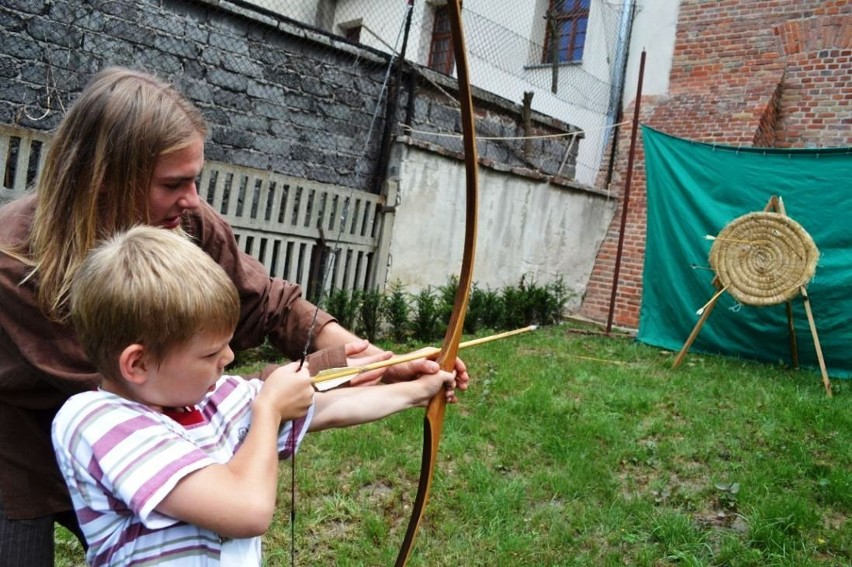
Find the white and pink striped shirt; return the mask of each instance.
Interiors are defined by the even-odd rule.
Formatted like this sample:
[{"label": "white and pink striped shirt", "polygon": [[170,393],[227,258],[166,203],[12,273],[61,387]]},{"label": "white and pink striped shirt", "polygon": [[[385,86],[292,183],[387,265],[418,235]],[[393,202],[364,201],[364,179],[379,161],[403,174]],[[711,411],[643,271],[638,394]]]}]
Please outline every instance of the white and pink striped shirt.
[{"label": "white and pink striped shirt", "polygon": [[[163,566],[260,565],[260,538],[225,541],[213,532],[158,513],[155,509],[183,477],[208,465],[229,462],[247,434],[251,418],[251,405],[262,384],[259,380],[245,380],[239,377],[223,376],[214,389],[198,406],[200,413],[197,423],[183,426],[167,416],[138,403],[101,390],[78,394],[67,400],[54,419],[52,435],[58,463],[70,491],[75,510],[88,543],[87,561],[90,565]],[[313,406],[304,418],[283,424],[279,432],[278,451],[282,459],[290,457],[303,439],[313,414]]]}]

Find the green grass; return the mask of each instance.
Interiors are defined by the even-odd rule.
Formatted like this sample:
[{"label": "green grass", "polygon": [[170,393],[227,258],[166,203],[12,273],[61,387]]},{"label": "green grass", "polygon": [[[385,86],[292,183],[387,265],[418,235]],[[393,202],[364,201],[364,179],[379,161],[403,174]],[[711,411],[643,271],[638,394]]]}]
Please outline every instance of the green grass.
[{"label": "green grass", "polygon": [[[674,354],[621,338],[577,331],[578,325],[569,323],[463,351],[473,380],[470,391],[448,409],[432,493],[409,566],[507,565],[520,566],[814,566],[852,566],[852,414],[848,403],[850,382],[835,380],[834,398],[827,397],[818,374],[728,358],[689,354],[682,368],[671,369]],[[423,412],[417,409],[366,426],[309,435],[297,457],[296,565],[392,565],[407,523],[419,473]],[[268,566],[291,564],[290,464],[281,464],[279,512],[263,543]]]}]

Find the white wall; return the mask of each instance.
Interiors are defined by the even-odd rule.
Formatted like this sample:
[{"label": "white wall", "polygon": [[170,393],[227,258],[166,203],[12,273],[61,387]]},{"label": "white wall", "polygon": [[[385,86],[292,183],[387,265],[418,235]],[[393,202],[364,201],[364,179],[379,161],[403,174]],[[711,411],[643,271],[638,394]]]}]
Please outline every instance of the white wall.
[{"label": "white wall", "polygon": [[[609,84],[616,46],[611,44],[621,23],[619,15],[621,4],[616,0],[592,0],[586,44],[582,63],[559,66],[558,94],[550,93],[551,68],[541,65],[541,45],[544,39],[546,0],[466,0],[464,8],[465,37],[472,85],[520,105],[525,91],[535,91],[532,103],[533,110],[580,128],[587,133],[580,145],[576,171],[576,181],[592,186],[600,166],[605,137],[606,115],[610,93]],[[338,0],[336,11],[335,32],[341,32],[337,27],[353,18],[354,14],[362,15],[362,25],[381,35],[385,43],[399,48],[397,41],[403,22],[407,3],[402,1]],[[407,58],[423,65],[427,65],[434,7],[441,1],[416,0],[413,9],[413,21],[406,53]],[[381,50],[389,51],[368,32],[362,31],[361,38],[362,43]]]},{"label": "white wall", "polygon": [[[495,289],[518,284],[523,275],[543,285],[551,283],[559,276],[574,295],[570,308],[576,307],[588,282],[598,249],[614,212],[615,202],[600,195],[575,189],[553,186],[480,167],[479,189],[480,193],[477,248],[473,279],[480,287]],[[410,292],[446,283],[448,277],[459,272],[465,231],[465,175],[463,163],[409,146],[396,146],[399,153],[399,185],[400,197],[395,214],[387,282],[403,281]]]},{"label": "white wall", "polygon": [[[625,79],[623,105],[631,105],[635,97],[641,50],[648,51],[642,92],[647,96],[667,93],[680,0],[591,0],[587,39],[582,64],[560,65],[557,96],[549,91],[551,68],[540,65],[540,47],[544,40],[545,16],[548,0],[465,0],[464,17],[471,81],[475,86],[520,105],[525,91],[534,90],[533,110],[580,128],[586,132],[577,157],[576,180],[592,186],[599,171],[608,135],[606,117],[616,53],[615,39],[621,24],[620,12],[626,4],[636,3],[636,14],[631,36],[629,58]],[[357,22],[365,28],[360,36],[363,44],[388,52],[390,46],[400,49],[400,35],[408,3],[402,0],[336,0],[333,33],[341,33],[341,26]],[[428,58],[434,6],[442,4],[444,0],[414,0],[412,26],[406,53],[407,58],[425,65]],[[314,24],[319,0],[304,0],[297,9],[289,7],[292,0],[254,0],[257,4],[272,9],[288,6],[287,16]]]},{"label": "white wall", "polygon": [[630,55],[626,71],[623,100],[626,105],[630,105],[636,96],[641,53],[643,49],[647,52],[642,89],[643,97],[668,94],[669,80],[676,37],[676,30],[680,1],[641,0],[639,4],[630,42]]},{"label": "white wall", "polygon": [[333,33],[342,33],[341,26],[346,26],[355,19],[359,20],[362,27],[360,38],[361,43],[370,47],[387,52],[391,51],[386,45],[392,46],[396,50],[401,49],[401,32],[407,9],[407,2],[402,1],[390,3],[358,0],[338,0],[336,8]]}]

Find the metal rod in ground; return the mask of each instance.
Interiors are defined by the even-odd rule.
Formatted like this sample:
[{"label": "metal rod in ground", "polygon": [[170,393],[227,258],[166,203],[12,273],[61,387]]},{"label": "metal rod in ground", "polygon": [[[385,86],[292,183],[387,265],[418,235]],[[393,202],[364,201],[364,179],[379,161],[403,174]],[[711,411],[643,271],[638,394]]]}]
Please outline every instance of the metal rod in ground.
[{"label": "metal rod in ground", "polygon": [[641,54],[637,90],[634,108],[634,113],[626,176],[620,228],[615,263],[606,332],[611,333],[618,283],[628,209],[636,142],[639,120],[646,53],[644,49]]}]

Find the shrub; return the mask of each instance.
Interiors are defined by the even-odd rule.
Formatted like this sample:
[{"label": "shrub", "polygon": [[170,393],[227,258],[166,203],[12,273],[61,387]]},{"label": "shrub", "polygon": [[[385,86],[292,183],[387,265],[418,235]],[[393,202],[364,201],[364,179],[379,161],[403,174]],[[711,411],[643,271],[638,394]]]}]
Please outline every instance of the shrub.
[{"label": "shrub", "polygon": [[358,309],[360,301],[360,293],[356,291],[350,291],[343,289],[332,289],[329,293],[326,302],[325,310],[337,318],[340,324],[347,329],[355,329],[355,325],[358,313]]},{"label": "shrub", "polygon": [[382,293],[377,289],[373,289],[362,293],[360,307],[360,319],[363,336],[373,343],[377,340],[382,322]]},{"label": "shrub", "polygon": [[382,303],[382,311],[389,326],[391,335],[394,341],[398,343],[402,343],[406,340],[408,329],[409,308],[407,295],[401,282],[395,281],[390,286],[389,292],[387,292]]},{"label": "shrub", "polygon": [[523,287],[523,279],[520,287],[508,286],[503,289],[500,298],[502,305],[502,314],[500,326],[505,329],[510,329],[519,328],[528,325],[526,322],[528,318],[526,314],[527,310],[527,304],[526,291]]},{"label": "shrub", "polygon": [[438,320],[446,327],[449,323],[453,310],[455,301],[455,297],[458,289],[459,283],[458,277],[454,275],[450,277],[447,283],[438,288]]},{"label": "shrub", "polygon": [[[353,329],[372,342],[386,338],[404,344],[410,336],[421,342],[431,342],[440,338],[450,319],[459,283],[457,277],[450,277],[447,283],[436,289],[429,287],[413,295],[407,293],[402,283],[398,281],[392,282],[384,293],[376,289],[364,292],[335,289],[328,294],[325,309],[337,318],[344,327]],[[543,287],[524,275],[516,286],[507,286],[499,290],[483,289],[473,283],[464,325],[465,333],[473,334],[484,328],[497,331],[518,329],[532,324],[551,325],[560,322],[570,294],[561,277]]]},{"label": "shrub", "polygon": [[465,332],[472,334],[476,332],[481,328],[496,329],[500,324],[502,317],[502,305],[499,293],[493,290],[484,290],[474,283],[472,287],[468,308],[468,312],[464,324]]},{"label": "shrub", "polygon": [[431,341],[438,335],[439,323],[439,309],[438,300],[431,288],[427,287],[414,296],[414,308],[411,328],[412,327],[414,338],[420,341]]}]

